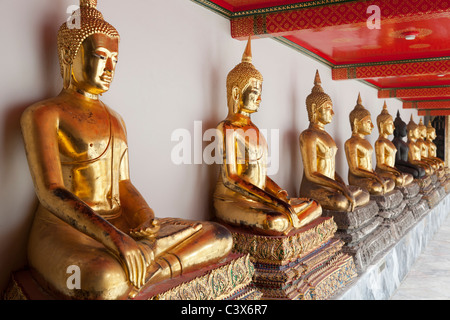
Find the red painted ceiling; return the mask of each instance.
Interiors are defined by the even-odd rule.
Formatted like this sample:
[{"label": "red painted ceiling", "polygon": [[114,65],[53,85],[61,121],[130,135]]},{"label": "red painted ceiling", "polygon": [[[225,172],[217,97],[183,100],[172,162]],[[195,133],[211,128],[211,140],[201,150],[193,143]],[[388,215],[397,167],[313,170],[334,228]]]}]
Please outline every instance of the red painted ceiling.
[{"label": "red painted ceiling", "polygon": [[[345,0],[288,0],[284,1],[266,0],[193,0],[218,12],[217,8],[224,9],[220,13],[231,19],[231,37],[243,40],[249,37],[273,37],[300,51],[308,54],[329,65],[333,70],[333,80],[344,81],[348,79],[360,79],[379,88],[381,97],[386,97],[388,91],[390,97],[396,97],[405,101],[440,100],[450,100],[450,0],[371,0],[367,1]],[[405,32],[413,32],[416,36],[414,40],[405,40]],[[379,8],[379,20],[373,20],[377,12]],[[379,28],[374,28],[374,22],[379,22]],[[442,103],[444,109],[448,109],[448,103]]]}]

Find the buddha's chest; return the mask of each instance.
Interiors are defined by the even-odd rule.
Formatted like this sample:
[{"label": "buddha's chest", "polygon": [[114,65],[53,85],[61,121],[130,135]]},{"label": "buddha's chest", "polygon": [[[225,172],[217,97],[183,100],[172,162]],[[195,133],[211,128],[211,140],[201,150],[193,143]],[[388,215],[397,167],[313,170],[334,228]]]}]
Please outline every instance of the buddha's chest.
[{"label": "buddha's chest", "polygon": [[62,162],[80,163],[88,161],[93,161],[100,158],[110,152],[114,152],[114,149],[122,149],[126,147],[126,140],[125,131],[120,121],[115,117],[109,113],[81,112],[71,112],[63,115],[60,119],[57,130],[59,153]]}]

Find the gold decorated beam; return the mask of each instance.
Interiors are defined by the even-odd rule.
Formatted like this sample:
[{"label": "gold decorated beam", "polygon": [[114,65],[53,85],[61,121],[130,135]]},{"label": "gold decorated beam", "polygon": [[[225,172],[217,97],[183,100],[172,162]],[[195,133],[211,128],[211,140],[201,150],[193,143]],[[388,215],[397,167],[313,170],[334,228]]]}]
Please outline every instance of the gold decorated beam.
[{"label": "gold decorated beam", "polygon": [[446,74],[450,68],[450,57],[441,57],[443,58],[424,59],[407,61],[393,61],[362,64],[336,65],[332,69],[332,79],[335,80],[360,79],[371,79],[391,77],[398,77],[434,75]]},{"label": "gold decorated beam", "polygon": [[450,100],[429,100],[427,101],[404,101],[403,104],[403,108],[408,109],[430,109],[428,110],[435,109],[449,109],[450,111]]},{"label": "gold decorated beam", "polygon": [[438,86],[434,87],[430,87],[408,88],[383,88],[378,91],[378,98],[384,99],[389,98],[411,99],[416,98],[416,99],[421,98],[446,98],[446,97],[450,98],[450,86]]},{"label": "gold decorated beam", "polygon": [[[253,35],[276,37],[302,30],[360,24],[365,26],[368,18],[367,9],[368,5],[367,1],[328,0],[299,1],[295,3],[248,10],[235,6],[225,9],[218,6],[215,2],[206,0],[192,0],[206,7],[223,15],[231,20],[231,33],[233,38],[244,40]],[[436,18],[446,16],[450,7],[450,3],[444,1],[440,2],[427,0],[416,0],[413,6],[410,0],[372,0],[369,4],[378,6],[383,14],[383,19],[392,21],[405,22],[410,22],[417,16],[424,16]]]},{"label": "gold decorated beam", "polygon": [[421,109],[423,110],[418,110],[418,116],[450,116],[450,109],[431,110],[427,110]]}]

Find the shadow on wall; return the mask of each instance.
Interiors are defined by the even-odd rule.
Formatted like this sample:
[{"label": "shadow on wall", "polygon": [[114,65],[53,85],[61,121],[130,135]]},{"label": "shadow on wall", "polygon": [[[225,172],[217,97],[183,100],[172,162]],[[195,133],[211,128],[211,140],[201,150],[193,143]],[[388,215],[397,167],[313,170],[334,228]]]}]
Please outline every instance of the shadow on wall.
[{"label": "shadow on wall", "polygon": [[[41,94],[31,101],[19,101],[13,105],[4,107],[4,117],[1,126],[3,139],[2,143],[3,147],[0,151],[0,161],[3,165],[0,169],[0,175],[2,182],[2,187],[0,196],[2,204],[0,218],[3,227],[1,236],[0,249],[0,293],[7,287],[11,272],[22,268],[27,265],[26,252],[28,236],[38,201],[34,193],[31,178],[27,164],[20,125],[20,118],[25,109],[31,105],[55,95],[60,89],[59,69],[57,69],[57,56],[56,45],[57,31],[61,23],[61,12],[65,12],[61,4],[49,7],[48,13],[43,16],[38,27],[30,26],[30,32],[35,32],[40,40],[41,47],[36,50],[40,55],[40,67],[43,82],[35,85],[41,86]],[[55,88],[58,84],[59,88]]]}]

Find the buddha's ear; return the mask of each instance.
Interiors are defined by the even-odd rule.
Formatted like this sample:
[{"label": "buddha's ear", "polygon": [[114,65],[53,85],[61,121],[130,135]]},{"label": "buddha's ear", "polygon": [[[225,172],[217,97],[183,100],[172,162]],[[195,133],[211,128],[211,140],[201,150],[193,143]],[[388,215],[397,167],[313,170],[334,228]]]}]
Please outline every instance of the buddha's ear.
[{"label": "buddha's ear", "polygon": [[313,123],[316,121],[317,115],[317,105],[316,103],[312,103],[311,106],[312,119],[311,119]]},{"label": "buddha's ear", "polygon": [[354,133],[358,132],[358,127],[359,123],[358,119],[355,118],[353,121],[353,131]]},{"label": "buddha's ear", "polygon": [[60,53],[62,69],[63,71],[63,85],[64,89],[66,89],[70,86],[72,73],[72,62],[69,54],[69,50],[66,48],[62,49],[61,49]]},{"label": "buddha's ear", "polygon": [[232,90],[232,99],[235,101],[239,101],[240,95],[240,91],[238,87],[236,86],[234,86]]},{"label": "buddha's ear", "polygon": [[233,101],[233,113],[236,113],[240,110],[238,110],[240,102],[240,89],[236,86],[234,86],[232,90],[231,97]]}]

